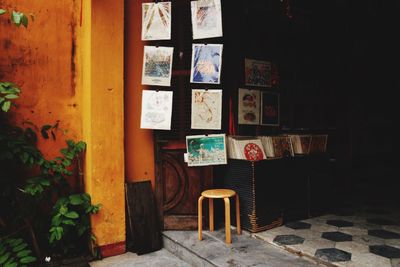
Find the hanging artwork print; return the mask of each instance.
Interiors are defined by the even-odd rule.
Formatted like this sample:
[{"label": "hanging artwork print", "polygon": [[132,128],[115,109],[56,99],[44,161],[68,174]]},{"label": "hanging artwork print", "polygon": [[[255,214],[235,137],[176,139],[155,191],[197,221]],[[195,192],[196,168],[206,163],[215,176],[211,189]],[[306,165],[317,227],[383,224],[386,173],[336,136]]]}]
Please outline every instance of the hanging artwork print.
[{"label": "hanging artwork print", "polygon": [[159,3],[142,3],[142,41],[151,40],[171,40],[171,2],[161,2]]},{"label": "hanging artwork print", "polygon": [[271,87],[271,63],[267,61],[262,61],[250,59],[245,59],[245,85],[248,86]]},{"label": "hanging artwork print", "polygon": [[218,37],[222,37],[222,27],[221,4],[220,0],[199,0],[197,1],[191,1],[192,26],[193,32],[193,39],[198,39]]},{"label": "hanging artwork print", "polygon": [[164,91],[146,90],[142,90],[142,103],[141,124],[140,128],[145,129],[171,130],[172,105],[173,93],[172,91]]},{"label": "hanging artwork print", "polygon": [[191,72],[190,83],[201,83],[220,84],[220,80],[222,61],[222,54],[223,44],[193,44],[192,49],[192,57]]},{"label": "hanging artwork print", "polygon": [[261,97],[261,125],[278,126],[279,126],[279,94],[270,92],[262,92]]},{"label": "hanging artwork print", "polygon": [[199,166],[214,165],[227,164],[227,159],[225,138],[225,134],[216,134],[212,135],[204,135],[186,136],[186,142],[188,157],[188,166]]},{"label": "hanging artwork print", "polygon": [[149,46],[145,46],[144,49],[143,74],[142,75],[142,85],[147,85],[170,86],[172,65],[173,51],[173,47],[163,47]]},{"label": "hanging artwork print", "polygon": [[247,124],[256,125],[260,124],[260,90],[254,90],[244,89],[240,88],[238,94],[238,124]]},{"label": "hanging artwork print", "polygon": [[192,101],[191,124],[191,129],[221,129],[222,98],[222,90],[214,90],[192,89]]}]

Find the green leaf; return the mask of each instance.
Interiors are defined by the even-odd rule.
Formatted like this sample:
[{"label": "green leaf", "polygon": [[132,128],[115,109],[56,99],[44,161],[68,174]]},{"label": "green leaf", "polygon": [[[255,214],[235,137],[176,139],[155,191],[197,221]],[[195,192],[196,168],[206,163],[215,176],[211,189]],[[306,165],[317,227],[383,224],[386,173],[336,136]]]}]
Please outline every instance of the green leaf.
[{"label": "green leaf", "polygon": [[0,104],[6,99],[2,97],[1,97],[0,98]]},{"label": "green leaf", "polygon": [[23,258],[20,260],[20,263],[24,264],[31,263],[36,261],[36,258],[32,256],[28,256]]},{"label": "green leaf", "polygon": [[10,101],[6,101],[2,103],[2,109],[4,112],[8,112],[11,106],[11,102]]},{"label": "green leaf", "polygon": [[23,239],[19,238],[20,239],[10,239],[9,241],[9,245],[13,247],[15,247],[23,243]]},{"label": "green leaf", "polygon": [[66,213],[68,214],[63,215],[68,218],[73,219],[79,218],[79,214],[77,212],[73,211],[70,212]]},{"label": "green leaf", "polygon": [[[52,225],[57,226],[59,226],[61,223],[61,214],[58,214],[52,217]],[[51,228],[50,231],[51,233]]]},{"label": "green leaf", "polygon": [[23,16],[21,18],[21,23],[26,29],[28,25],[28,20],[27,16],[23,14]]},{"label": "green leaf", "polygon": [[17,253],[17,257],[20,258],[25,257],[32,253],[32,251],[28,249],[27,250],[23,250]]},{"label": "green leaf", "polygon": [[20,251],[24,249],[29,245],[25,243],[23,243],[13,248],[12,251],[15,252],[15,253]]},{"label": "green leaf", "polygon": [[6,10],[2,9],[0,9],[0,15],[2,15],[6,13]]},{"label": "green leaf", "polygon": [[76,223],[74,221],[70,220],[63,220],[62,223],[66,225],[76,225]]},{"label": "green leaf", "polygon": [[72,162],[69,160],[68,159],[64,159],[62,162],[62,164],[66,167],[71,166]]},{"label": "green leaf", "polygon": [[67,215],[68,209],[67,207],[63,205],[63,206],[60,207],[59,212],[61,214],[67,216],[66,213]]},{"label": "green leaf", "polygon": [[4,98],[11,99],[17,99],[19,96],[15,94],[9,94],[4,96],[6,97]]},{"label": "green leaf", "polygon": [[80,205],[84,202],[81,196],[81,195],[76,194],[74,195],[69,196],[70,203],[73,205]]},{"label": "green leaf", "polygon": [[22,25],[21,24],[21,19],[23,15],[23,13],[14,11],[12,11],[11,15],[11,19],[14,24],[18,26]]},{"label": "green leaf", "polygon": [[17,267],[18,265],[19,264],[13,261],[11,262],[9,262],[4,265],[4,267]]},{"label": "green leaf", "polygon": [[7,253],[1,256],[0,259],[0,264],[4,264],[9,258],[11,254],[12,253],[8,252]]}]

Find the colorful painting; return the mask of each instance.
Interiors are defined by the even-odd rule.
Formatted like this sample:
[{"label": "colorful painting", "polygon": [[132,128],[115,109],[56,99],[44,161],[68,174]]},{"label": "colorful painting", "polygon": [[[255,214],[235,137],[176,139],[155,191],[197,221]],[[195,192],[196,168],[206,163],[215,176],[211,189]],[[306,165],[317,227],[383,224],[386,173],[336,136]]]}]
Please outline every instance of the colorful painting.
[{"label": "colorful painting", "polygon": [[142,103],[141,124],[140,128],[145,129],[171,130],[172,107],[173,93],[172,91],[164,91],[146,90],[142,90]]},{"label": "colorful painting", "polygon": [[171,2],[160,2],[158,3],[142,3],[142,41],[151,40],[171,40]]},{"label": "colorful painting", "polygon": [[227,159],[225,138],[225,134],[215,134],[213,135],[203,135],[187,136],[186,139],[187,150],[188,160],[188,166],[197,166],[216,165],[227,164]]},{"label": "colorful painting", "polygon": [[239,88],[238,97],[238,124],[247,124],[256,125],[260,124],[260,90],[252,90]]},{"label": "colorful painting", "polygon": [[190,83],[201,83],[220,84],[220,80],[222,61],[222,54],[223,44],[193,44],[192,49],[192,59],[191,72]]},{"label": "colorful painting", "polygon": [[145,46],[144,49],[143,72],[142,77],[142,84],[147,85],[170,86],[171,78],[172,65],[173,53],[173,47],[163,47],[149,46]]},{"label": "colorful painting", "polygon": [[267,61],[263,61],[250,59],[245,59],[245,85],[248,86],[271,87],[271,63]]},{"label": "colorful painting", "polygon": [[222,37],[222,23],[221,8],[221,4],[220,0],[200,0],[196,1],[191,1],[192,26],[193,32],[193,39],[200,39],[218,37]]},{"label": "colorful painting", "polygon": [[221,129],[222,100],[222,90],[216,90],[192,89],[192,101],[191,124],[191,129]]},{"label": "colorful painting", "polygon": [[270,92],[262,92],[261,97],[261,125],[278,126],[279,126],[280,117],[279,110],[279,94]]}]

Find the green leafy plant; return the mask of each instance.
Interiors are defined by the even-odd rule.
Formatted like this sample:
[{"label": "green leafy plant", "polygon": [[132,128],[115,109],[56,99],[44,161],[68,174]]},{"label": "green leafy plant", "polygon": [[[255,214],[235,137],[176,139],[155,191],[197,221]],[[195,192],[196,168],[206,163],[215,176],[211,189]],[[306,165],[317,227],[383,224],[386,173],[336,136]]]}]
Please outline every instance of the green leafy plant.
[{"label": "green leafy plant", "polygon": [[21,266],[19,267],[27,266],[37,260],[32,254],[34,253],[28,248],[28,244],[21,238],[17,239],[7,238],[5,239],[0,239],[0,266],[9,267],[14,267]]}]

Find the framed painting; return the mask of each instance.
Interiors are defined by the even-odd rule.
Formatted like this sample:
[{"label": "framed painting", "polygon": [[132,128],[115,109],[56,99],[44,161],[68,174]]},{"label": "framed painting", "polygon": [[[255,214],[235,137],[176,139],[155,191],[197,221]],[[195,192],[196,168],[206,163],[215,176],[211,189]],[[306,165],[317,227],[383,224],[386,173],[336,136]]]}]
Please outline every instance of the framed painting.
[{"label": "framed painting", "polygon": [[270,92],[266,91],[262,91],[264,92],[261,92],[261,125],[272,126],[279,126],[280,118],[280,101],[279,94],[277,93]]},{"label": "framed painting", "polygon": [[188,166],[199,166],[216,165],[227,164],[226,142],[225,138],[225,134],[214,134],[210,135],[202,135],[186,136],[186,141],[188,160]]}]

